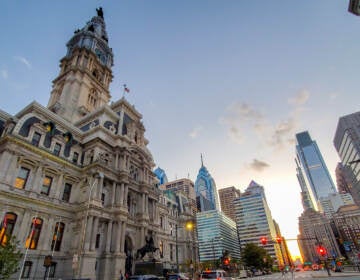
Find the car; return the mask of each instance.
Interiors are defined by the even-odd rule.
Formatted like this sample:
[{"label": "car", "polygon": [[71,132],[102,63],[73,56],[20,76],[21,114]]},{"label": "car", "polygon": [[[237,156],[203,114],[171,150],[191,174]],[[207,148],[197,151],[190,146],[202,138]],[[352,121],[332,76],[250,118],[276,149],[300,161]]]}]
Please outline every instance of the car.
[{"label": "car", "polygon": [[188,278],[185,274],[181,273],[170,273],[166,275],[166,280],[189,280],[189,276]]},{"label": "car", "polygon": [[147,274],[149,275],[134,275],[129,277],[128,280],[161,280],[160,277],[159,277],[155,275]]},{"label": "car", "polygon": [[200,280],[226,280],[230,279],[227,274],[224,270],[205,270],[207,271],[203,271],[200,275]]}]

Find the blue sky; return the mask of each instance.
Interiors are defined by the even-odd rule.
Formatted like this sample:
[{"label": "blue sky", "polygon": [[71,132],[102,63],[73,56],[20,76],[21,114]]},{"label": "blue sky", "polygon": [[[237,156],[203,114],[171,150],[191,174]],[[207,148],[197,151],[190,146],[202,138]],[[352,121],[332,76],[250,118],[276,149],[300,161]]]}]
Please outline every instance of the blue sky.
[{"label": "blue sky", "polygon": [[[358,78],[357,74],[360,64],[358,57],[360,18],[347,12],[348,1],[323,0],[283,1],[238,1],[234,0],[162,1],[158,0],[106,1],[2,1],[0,60],[0,108],[14,115],[34,99],[46,107],[51,89],[52,81],[59,73],[59,61],[66,53],[65,45],[77,28],[82,28],[96,13],[95,9],[102,5],[110,44],[115,56],[114,79],[111,85],[112,101],[122,97],[122,84],[126,83],[131,92],[125,96],[143,115],[147,139],[156,164],[165,170],[169,180],[185,177],[195,180],[200,166],[200,153],[204,158],[204,162],[219,188],[233,185],[244,191],[252,179],[264,187],[273,217],[279,223],[285,238],[295,238],[298,231],[297,219],[302,210],[294,160],[295,154],[294,134],[308,129],[312,138],[316,140],[332,175],[339,159],[332,143],[339,117],[359,110]],[[289,244],[295,254],[297,246]]]}]

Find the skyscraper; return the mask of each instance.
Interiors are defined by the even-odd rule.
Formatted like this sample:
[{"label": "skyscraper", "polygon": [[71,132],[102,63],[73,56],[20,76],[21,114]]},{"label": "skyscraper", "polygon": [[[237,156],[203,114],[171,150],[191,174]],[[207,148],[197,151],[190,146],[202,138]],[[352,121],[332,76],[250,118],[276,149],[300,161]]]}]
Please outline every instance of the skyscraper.
[{"label": "skyscraper", "polygon": [[321,198],[325,198],[331,193],[335,193],[336,189],[316,142],[312,140],[308,132],[305,131],[300,133],[296,134],[296,139],[297,143],[296,148],[296,160],[299,183],[303,191],[307,193],[308,198],[313,202],[311,203],[317,211],[316,206],[317,204],[321,212]]},{"label": "skyscraper", "polygon": [[239,197],[240,197],[241,193],[239,189],[237,189],[233,186],[231,187],[230,187],[219,189],[219,194],[221,209],[224,213],[234,221],[236,220],[235,210],[234,205],[234,200]]},{"label": "skyscraper", "polygon": [[339,118],[335,135],[333,142],[335,147],[342,162],[344,170],[345,178],[349,179],[348,185],[351,193],[356,204],[360,206],[360,111]]},{"label": "skyscraper", "polygon": [[281,264],[283,259],[279,244],[272,241],[276,240],[276,229],[265,195],[264,188],[252,180],[246,190],[242,193],[240,197],[234,200],[237,230],[241,249],[248,243],[253,243],[261,246],[260,241],[263,237],[270,241],[264,246],[264,247],[273,258],[278,260],[279,264]]},{"label": "skyscraper", "polygon": [[214,262],[220,258],[225,250],[228,251],[233,259],[240,260],[240,251],[235,222],[224,214],[218,210],[211,210],[204,212],[198,212],[196,215],[198,236],[199,248],[199,257],[201,262],[211,260]]},{"label": "skyscraper", "polygon": [[201,167],[197,176],[195,183],[195,191],[197,199],[198,204],[198,208],[200,211],[215,210],[215,209],[219,210],[219,205],[216,186],[214,180],[211,176],[207,169],[203,164],[203,159],[201,155]]}]

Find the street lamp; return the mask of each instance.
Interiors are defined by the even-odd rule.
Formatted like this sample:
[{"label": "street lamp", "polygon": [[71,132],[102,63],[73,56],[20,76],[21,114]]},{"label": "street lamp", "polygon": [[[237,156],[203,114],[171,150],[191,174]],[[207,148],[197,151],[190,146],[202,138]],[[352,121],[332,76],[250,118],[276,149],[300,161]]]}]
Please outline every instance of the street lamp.
[{"label": "street lamp", "polygon": [[193,250],[194,242],[193,244],[194,238],[193,232],[194,226],[194,225],[193,221],[189,220],[191,221],[187,221],[185,225],[186,230],[190,232],[192,236],[191,237],[191,260],[190,267],[192,275],[192,280],[193,278],[194,272],[193,255]]},{"label": "street lamp", "polygon": [[[83,231],[81,238],[80,249],[78,257],[79,257],[79,262],[78,260],[79,265],[78,270],[78,275],[80,279],[80,276],[83,265],[84,259],[82,256],[85,254],[85,240],[87,223],[90,206],[90,203],[93,189],[98,181],[96,179],[100,178],[104,178],[104,174],[100,172],[97,176],[96,175],[92,184],[89,184],[89,194],[88,199],[87,208],[85,216],[84,226]],[[77,257],[78,256],[74,255],[74,258],[77,262]]]}]

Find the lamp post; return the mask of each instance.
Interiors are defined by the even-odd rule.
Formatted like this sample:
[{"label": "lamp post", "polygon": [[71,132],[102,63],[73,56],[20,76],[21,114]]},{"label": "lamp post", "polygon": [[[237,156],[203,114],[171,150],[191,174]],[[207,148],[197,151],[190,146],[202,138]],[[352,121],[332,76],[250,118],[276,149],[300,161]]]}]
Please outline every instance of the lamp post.
[{"label": "lamp post", "polygon": [[90,205],[91,198],[93,189],[97,182],[97,180],[95,179],[99,178],[103,178],[104,176],[104,174],[103,173],[99,173],[98,176],[99,177],[95,178],[92,184],[89,184],[89,193],[87,207],[85,217],[83,232],[82,233],[79,253],[78,255],[79,259],[78,264],[79,262],[78,273],[78,277],[80,278],[81,273],[84,261],[84,257],[83,256],[85,253],[85,241],[87,222],[89,213]]},{"label": "lamp post", "polygon": [[192,277],[193,280],[194,272],[193,255],[193,244],[194,238],[193,233],[194,225],[193,221],[188,221],[185,226],[186,230],[188,230],[191,234],[191,259],[190,266]]}]

